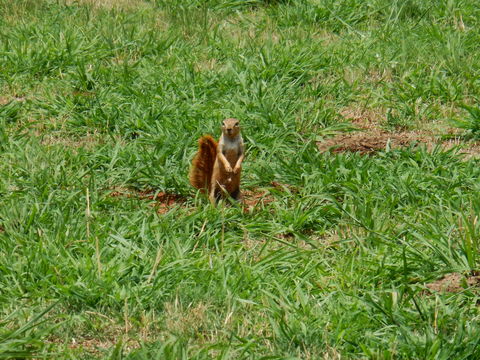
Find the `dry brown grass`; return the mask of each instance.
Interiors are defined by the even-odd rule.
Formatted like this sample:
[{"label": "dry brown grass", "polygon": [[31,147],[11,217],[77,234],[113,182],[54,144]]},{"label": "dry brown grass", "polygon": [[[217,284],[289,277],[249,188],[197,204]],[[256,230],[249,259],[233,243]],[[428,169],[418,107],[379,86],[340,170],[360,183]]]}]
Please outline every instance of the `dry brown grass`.
[{"label": "dry brown grass", "polygon": [[253,43],[265,44],[266,42],[276,44],[284,37],[276,30],[276,26],[271,19],[265,16],[265,10],[261,9],[240,14],[235,14],[228,17],[218,24],[219,32],[223,37],[239,47],[245,47],[249,46]]},{"label": "dry brown grass", "polygon": [[202,56],[200,56],[200,58],[195,64],[195,70],[199,72],[208,71],[214,71],[218,72],[221,70],[221,66],[216,58],[209,57],[207,53]]},{"label": "dry brown grass", "polygon": [[184,335],[192,335],[196,334],[198,335],[203,332],[207,331],[212,328],[209,320],[207,316],[209,307],[208,304],[200,302],[196,304],[191,304],[184,306],[180,301],[176,300],[175,302],[167,303],[165,306],[165,313],[164,311],[166,329],[173,334]]},{"label": "dry brown grass", "polygon": [[353,104],[340,110],[340,115],[346,119],[348,119],[356,126],[362,129],[370,129],[379,128],[385,119],[386,109],[377,107],[375,108],[362,107],[359,103]]},{"label": "dry brown grass", "polygon": [[451,273],[447,274],[442,278],[427,284],[426,285],[430,292],[459,292],[464,290],[467,288],[480,288],[480,275],[476,273],[465,276],[458,273]]},{"label": "dry brown grass", "polygon": [[50,343],[61,344],[67,348],[78,351],[79,353],[98,356],[114,347],[120,342],[123,344],[123,349],[128,352],[141,346],[140,341],[153,341],[157,332],[154,328],[155,321],[152,317],[145,314],[141,317],[139,322],[133,327],[129,320],[127,315],[127,322],[119,322],[108,316],[97,312],[89,311],[85,311],[83,315],[86,323],[90,323],[90,327],[96,329],[94,333],[90,330],[86,330],[84,326],[79,324],[74,333],[67,339],[58,335],[49,337],[46,341]]},{"label": "dry brown grass", "polygon": [[105,143],[104,135],[95,131],[91,133],[87,132],[84,137],[74,137],[68,136],[61,132],[47,132],[40,136],[42,136],[41,144],[45,146],[61,146],[69,148],[77,148],[92,149]]},{"label": "dry brown grass", "polygon": [[5,105],[9,103],[10,101],[10,99],[8,97],[4,96],[0,96],[0,106],[3,105]]},{"label": "dry brown grass", "polygon": [[149,3],[142,0],[66,0],[66,5],[71,5],[76,3],[89,5],[97,8],[101,8],[114,9],[112,8],[121,9],[136,9],[144,7],[144,8],[150,6]]},{"label": "dry brown grass", "polygon": [[0,96],[0,106],[6,105],[12,102],[12,101],[23,102],[27,99],[26,98],[21,96],[11,95],[13,96]]}]

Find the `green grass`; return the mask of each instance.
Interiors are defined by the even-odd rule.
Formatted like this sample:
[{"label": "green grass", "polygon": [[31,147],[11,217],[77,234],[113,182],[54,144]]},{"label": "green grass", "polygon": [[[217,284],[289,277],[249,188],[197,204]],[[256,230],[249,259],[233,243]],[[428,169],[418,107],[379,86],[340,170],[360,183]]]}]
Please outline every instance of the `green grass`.
[{"label": "green grass", "polygon": [[[454,149],[412,147],[369,155],[319,153],[314,141],[336,129],[347,129],[345,112],[375,113],[377,126],[392,129],[435,129],[437,135],[445,135],[452,121],[478,137],[478,99],[480,95],[480,11],[475,0],[435,1],[408,0],[188,1],[99,1],[95,7],[89,1],[0,0],[0,303],[0,358],[123,359],[352,359],[475,359],[480,357],[479,288],[472,287],[457,293],[427,293],[425,285],[453,271],[468,274],[479,270],[480,165],[476,158],[464,158]],[[274,201],[246,213],[240,207],[214,208],[189,185],[187,175],[198,137],[207,132],[218,136],[221,119],[233,116],[241,119],[247,150],[242,182],[244,189],[266,192]],[[161,215],[148,199],[110,196],[117,189],[164,191],[181,195],[187,202]],[[272,180],[293,186],[282,191],[271,186]]]}]

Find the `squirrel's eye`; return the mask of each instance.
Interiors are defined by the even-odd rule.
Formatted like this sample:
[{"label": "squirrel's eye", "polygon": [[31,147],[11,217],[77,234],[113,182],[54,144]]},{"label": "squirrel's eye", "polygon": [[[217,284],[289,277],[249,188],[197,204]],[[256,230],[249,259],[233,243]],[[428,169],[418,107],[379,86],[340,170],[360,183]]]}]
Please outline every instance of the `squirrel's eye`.
[{"label": "squirrel's eye", "polygon": [[236,122],[235,127],[238,127],[240,125],[237,123]]}]

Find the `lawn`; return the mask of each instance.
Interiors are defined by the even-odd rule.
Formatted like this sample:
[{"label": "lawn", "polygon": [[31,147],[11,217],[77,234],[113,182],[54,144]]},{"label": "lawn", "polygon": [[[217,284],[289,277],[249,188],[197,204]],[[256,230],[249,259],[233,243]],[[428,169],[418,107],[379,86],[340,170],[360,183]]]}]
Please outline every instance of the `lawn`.
[{"label": "lawn", "polygon": [[[0,358],[125,359],[480,359],[480,181],[480,107],[480,8],[475,0],[149,0],[0,0]],[[221,120],[230,116],[240,119],[247,152],[242,174],[243,204],[214,207],[188,183],[189,166],[201,134],[220,135]]]}]

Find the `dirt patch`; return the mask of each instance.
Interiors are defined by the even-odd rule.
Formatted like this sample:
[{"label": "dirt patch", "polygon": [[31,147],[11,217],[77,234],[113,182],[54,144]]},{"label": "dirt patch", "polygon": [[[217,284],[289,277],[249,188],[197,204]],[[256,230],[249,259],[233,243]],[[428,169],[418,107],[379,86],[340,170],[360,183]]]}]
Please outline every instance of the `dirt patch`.
[{"label": "dirt patch", "polygon": [[[392,149],[409,146],[412,144],[423,144],[430,150],[439,145],[446,150],[456,147],[466,160],[480,157],[480,142],[476,141],[469,141],[462,137],[462,133],[459,129],[448,127],[443,124],[428,123],[428,127],[423,128],[412,131],[405,130],[401,130],[394,132],[387,131],[381,128],[381,124],[385,122],[385,114],[386,110],[382,108],[361,108],[357,106],[351,106],[341,110],[340,115],[351,122],[360,131],[351,133],[340,133],[333,137],[316,143],[320,152],[331,151],[335,153],[346,152],[357,152],[363,154],[371,154],[377,151],[381,151],[386,149],[387,145]],[[449,139],[441,139],[440,134],[449,136]]]},{"label": "dirt patch", "polygon": [[275,200],[275,198],[269,190],[275,190],[276,192],[287,193],[296,193],[300,190],[298,188],[290,184],[280,183],[276,181],[273,181],[270,183],[271,187],[262,189],[260,188],[246,189],[242,190],[242,203],[244,208],[244,212],[252,212],[255,208],[264,206],[273,203]]},{"label": "dirt patch", "polygon": [[275,200],[273,196],[266,190],[252,189],[254,190],[242,190],[242,202],[244,206],[244,209],[246,212],[254,210],[258,206],[263,206],[267,205],[271,203]]},{"label": "dirt patch", "polygon": [[80,4],[84,4],[89,5],[94,7],[112,9],[112,8],[127,9],[135,9],[141,7],[147,7],[148,3],[142,0],[67,0],[66,3],[68,5]]},{"label": "dirt patch", "polygon": [[454,293],[459,292],[464,290],[468,287],[473,287],[480,288],[480,272],[475,272],[467,276],[457,273],[451,273],[446,275],[442,278],[426,285],[426,286],[430,292],[447,292]]},{"label": "dirt patch", "polygon": [[298,188],[292,185],[283,183],[280,183],[276,181],[273,181],[269,184],[271,184],[273,188],[279,191],[283,192],[288,191],[292,193],[298,193]]},{"label": "dirt patch", "polygon": [[381,129],[379,124],[383,121],[385,110],[381,108],[371,109],[355,107],[350,107],[342,110],[340,113],[344,118],[349,119],[352,123],[360,131],[347,133],[340,133],[333,137],[317,142],[318,151],[325,152],[330,151],[335,153],[346,152],[357,152],[363,154],[369,154],[389,148],[394,149],[408,146],[413,143],[423,143],[430,147],[436,142],[434,136],[425,132],[419,131],[403,131],[391,132]]},{"label": "dirt patch", "polygon": [[187,199],[182,195],[164,192],[157,192],[153,190],[136,191],[134,190],[123,190],[115,190],[109,194],[113,197],[119,197],[136,198],[142,200],[148,200],[153,201],[152,206],[154,206],[159,214],[164,214],[168,212],[172,207],[179,205],[181,206]]},{"label": "dirt patch", "polygon": [[418,132],[408,131],[410,132],[401,132],[393,133],[373,128],[364,131],[344,134],[339,134],[333,137],[317,143],[319,151],[324,152],[331,151],[335,153],[346,152],[357,152],[363,154],[369,154],[389,148],[394,149],[409,146],[410,144],[423,143],[430,146],[434,141],[434,139]]},{"label": "dirt patch", "polygon": [[[141,200],[151,201],[159,214],[164,214],[176,206],[184,206],[187,199],[187,197],[177,194],[149,189],[141,191],[127,188],[117,188],[111,189],[110,196],[113,197],[118,197],[135,198]],[[263,189],[259,188],[247,189],[241,189],[242,199],[242,204],[245,212],[252,212],[256,207],[267,205],[275,201],[275,197],[270,192],[270,190],[274,189],[279,192],[287,192],[294,193],[299,192],[297,188],[291,185],[273,181],[269,184],[273,187]]]},{"label": "dirt patch", "polygon": [[456,147],[459,153],[463,155],[465,160],[480,157],[480,141],[472,141],[466,140],[456,133],[454,129],[449,129],[447,133],[451,135],[450,139],[443,140],[436,136],[431,132],[419,130],[415,131],[408,131],[390,132],[385,130],[379,129],[375,123],[365,120],[351,120],[361,130],[357,132],[347,133],[340,133],[330,138],[317,142],[317,146],[320,152],[325,152],[330,151],[334,153],[351,152],[357,152],[361,154],[372,154],[378,151],[386,150],[387,146],[391,149],[396,149],[422,143],[427,149],[431,150],[437,145],[441,146],[445,151]]},{"label": "dirt patch", "polygon": [[142,197],[154,201],[155,201],[155,205],[156,209],[159,214],[164,214],[170,210],[173,207],[177,205],[181,205],[187,200],[180,195],[176,194],[171,194],[163,192],[160,192],[152,195],[145,194],[145,197]]}]

